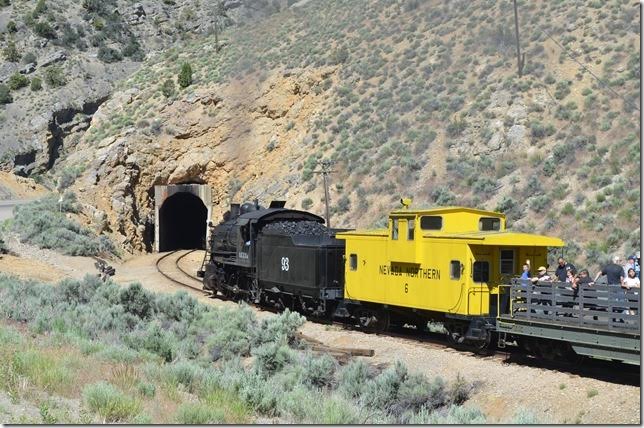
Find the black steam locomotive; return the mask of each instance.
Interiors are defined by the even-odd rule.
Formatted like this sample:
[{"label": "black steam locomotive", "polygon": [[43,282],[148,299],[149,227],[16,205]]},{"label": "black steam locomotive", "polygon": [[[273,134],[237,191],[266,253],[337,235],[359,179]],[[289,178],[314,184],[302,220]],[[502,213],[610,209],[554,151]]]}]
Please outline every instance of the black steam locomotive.
[{"label": "black steam locomotive", "polygon": [[249,301],[281,309],[288,308],[318,317],[329,317],[336,309],[343,296],[344,270],[344,241],[334,239],[334,233],[341,230],[325,228],[323,218],[311,213],[284,208],[284,201],[273,201],[267,209],[255,203],[233,204],[224,217],[224,221],[211,229],[209,259],[203,272],[204,288],[214,292],[220,292],[229,299]]}]

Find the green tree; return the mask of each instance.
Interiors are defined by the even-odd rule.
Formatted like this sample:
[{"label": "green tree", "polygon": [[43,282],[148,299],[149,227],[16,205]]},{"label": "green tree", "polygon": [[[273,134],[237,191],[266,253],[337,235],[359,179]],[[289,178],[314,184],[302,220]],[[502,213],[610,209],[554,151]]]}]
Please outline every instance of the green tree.
[{"label": "green tree", "polygon": [[0,104],[7,104],[13,102],[13,99],[11,95],[10,90],[8,86],[4,84],[0,84]]},{"label": "green tree", "polygon": [[8,81],[8,85],[11,90],[16,90],[26,86],[29,85],[29,79],[23,75],[18,72],[15,72],[9,79]]},{"label": "green tree", "polygon": [[10,62],[17,62],[19,61],[21,56],[17,49],[14,41],[10,40],[7,45],[3,50],[3,54],[6,60]]},{"label": "green tree", "polygon": [[182,66],[180,72],[178,76],[178,83],[181,88],[185,88],[191,85],[193,81],[192,76],[193,72],[190,64],[186,62]]},{"label": "green tree", "polygon": [[16,22],[12,20],[7,23],[7,30],[9,33],[13,33],[17,32],[17,24],[15,23]]},{"label": "green tree", "polygon": [[164,96],[168,98],[172,97],[175,93],[175,85],[172,79],[168,79],[163,83],[162,88],[162,92]]},{"label": "green tree", "polygon": [[31,83],[30,87],[31,91],[38,91],[42,89],[42,80],[38,77],[33,77],[31,81]]}]

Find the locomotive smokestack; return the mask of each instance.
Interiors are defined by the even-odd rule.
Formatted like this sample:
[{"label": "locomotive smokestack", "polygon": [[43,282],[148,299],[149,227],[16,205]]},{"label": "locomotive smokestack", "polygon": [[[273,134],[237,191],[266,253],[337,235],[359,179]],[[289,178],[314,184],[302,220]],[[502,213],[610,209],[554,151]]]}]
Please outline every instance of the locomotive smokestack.
[{"label": "locomotive smokestack", "polygon": [[255,206],[256,210],[259,210],[259,205],[257,197],[254,201]]}]

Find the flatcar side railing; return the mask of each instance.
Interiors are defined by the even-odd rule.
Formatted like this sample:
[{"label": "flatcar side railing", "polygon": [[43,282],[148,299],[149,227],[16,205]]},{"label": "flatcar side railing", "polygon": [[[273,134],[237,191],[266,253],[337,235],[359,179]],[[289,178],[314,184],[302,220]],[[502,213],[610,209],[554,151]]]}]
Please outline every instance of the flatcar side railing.
[{"label": "flatcar side railing", "polygon": [[608,330],[618,332],[630,332],[640,334],[640,288],[634,288],[627,290],[617,285],[580,285],[577,289],[573,289],[571,284],[558,282],[540,282],[534,283],[530,280],[512,279],[510,284],[501,286],[499,297],[498,316],[520,319]]}]

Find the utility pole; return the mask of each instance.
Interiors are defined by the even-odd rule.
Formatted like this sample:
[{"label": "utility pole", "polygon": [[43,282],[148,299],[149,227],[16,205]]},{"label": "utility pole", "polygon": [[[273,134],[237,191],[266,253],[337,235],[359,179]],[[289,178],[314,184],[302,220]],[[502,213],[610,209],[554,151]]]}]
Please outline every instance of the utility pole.
[{"label": "utility pole", "polygon": [[519,30],[518,19],[517,0],[513,0],[514,9],[515,23],[516,40],[517,50],[517,56],[518,76],[521,77],[522,75],[522,69],[524,65],[525,55],[521,55],[520,47]]},{"label": "utility pole", "polygon": [[318,174],[322,174],[324,183],[325,197],[326,219],[326,224],[329,229],[331,227],[330,220],[329,202],[329,198],[328,177],[329,173],[336,172],[329,169],[333,163],[329,160],[323,160],[316,163],[321,166],[321,171],[312,171]]}]

